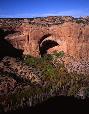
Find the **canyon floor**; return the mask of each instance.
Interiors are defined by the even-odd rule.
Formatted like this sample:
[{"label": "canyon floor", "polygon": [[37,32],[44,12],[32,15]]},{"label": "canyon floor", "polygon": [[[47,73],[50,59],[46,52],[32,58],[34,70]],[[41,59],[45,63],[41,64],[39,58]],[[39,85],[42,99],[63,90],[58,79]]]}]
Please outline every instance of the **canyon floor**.
[{"label": "canyon floor", "polygon": [[[89,101],[84,99],[88,99],[89,95],[89,76],[81,74],[78,74],[75,72],[68,73],[68,72],[64,65],[62,60],[61,59],[59,63],[59,58],[62,59],[61,57],[56,57],[58,58],[52,59],[53,55],[46,55],[46,56],[42,58],[38,58],[30,56],[24,56],[23,59],[7,57],[4,57],[0,62],[0,104],[0,108],[1,112],[16,111],[16,110],[19,111],[23,109],[23,111],[27,111],[25,109],[25,107],[32,107],[50,98],[57,98],[54,96],[60,96],[58,99],[62,96],[66,96],[62,98],[64,99],[67,98],[67,95],[69,99],[71,99],[69,102],[68,100],[67,103],[74,103],[72,100],[74,99],[75,100],[75,104],[77,104],[81,105],[81,102],[83,102],[87,101],[87,102]],[[36,108],[26,108],[30,110],[29,111],[33,109],[33,110]],[[66,101],[60,101],[65,104]],[[39,105],[37,106],[39,110],[40,111]],[[54,104],[56,103],[54,99]],[[49,107],[49,111],[50,109],[52,107]],[[50,103],[49,101],[49,105],[51,105]],[[45,105],[42,105],[45,107],[46,103]]]}]

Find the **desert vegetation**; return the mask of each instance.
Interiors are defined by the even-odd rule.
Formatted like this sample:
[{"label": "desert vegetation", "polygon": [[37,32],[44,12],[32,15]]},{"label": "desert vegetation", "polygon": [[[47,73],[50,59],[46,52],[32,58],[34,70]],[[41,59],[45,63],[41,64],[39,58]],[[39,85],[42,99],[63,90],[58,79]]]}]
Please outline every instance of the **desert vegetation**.
[{"label": "desert vegetation", "polygon": [[54,53],[50,55],[51,54],[45,55],[46,56],[39,58],[30,56],[23,56],[23,58],[22,62],[28,66],[30,66],[36,74],[38,74],[41,80],[41,85],[32,83],[27,81],[27,82],[23,80],[14,78],[15,76],[16,78],[16,74],[14,74],[0,73],[0,77],[5,77],[5,76],[13,78],[17,81],[17,85],[14,90],[10,91],[8,94],[0,96],[0,105],[1,111],[15,110],[19,108],[20,107],[28,106],[32,106],[45,100],[53,96],[58,96],[62,95],[67,96],[72,96],[81,98],[86,99],[84,98],[89,97],[89,76],[84,75],[82,74],[78,74],[75,72],[68,73],[67,69],[66,69],[64,64],[63,61],[59,62],[58,60],[60,59],[61,60],[64,55],[64,53],[63,51],[59,52],[54,51]]},{"label": "desert vegetation", "polygon": [[[88,48],[88,32],[89,17],[85,18],[81,18],[65,17],[56,17],[51,16],[51,17],[40,18],[22,19],[0,19],[0,32],[1,36],[0,43],[1,48],[0,51],[0,111],[5,111],[5,112],[18,109],[20,107],[28,106],[32,106],[45,100],[48,98],[55,96],[71,96],[84,99],[88,97],[89,97],[89,81]],[[41,51],[39,49],[39,41],[42,39],[47,39],[49,33],[51,33],[51,36],[54,37],[56,43],[59,40],[63,39],[63,41],[58,48],[53,48],[57,50],[58,51],[47,50],[51,48],[53,47],[47,47],[47,49],[46,48],[45,42],[43,48],[41,45]],[[68,70],[64,63],[63,58],[65,55],[69,55],[67,60],[67,56],[65,60],[66,61],[70,63],[68,68],[71,68]],[[57,25],[51,31],[50,27],[55,26],[53,25]],[[48,53],[41,54],[40,52],[43,51]],[[64,52],[67,49],[69,53]],[[84,26],[84,34],[82,31]],[[68,46],[67,48],[65,45],[66,43]],[[59,36],[59,32],[61,37],[61,38]],[[51,42],[48,42],[48,46],[49,44]],[[64,51],[59,51],[60,49]],[[42,36],[39,35],[42,33]],[[79,47],[81,44],[81,48]],[[64,48],[65,46],[66,48],[65,50]],[[50,54],[48,54],[49,51]],[[67,28],[72,28],[70,29]],[[70,32],[67,31],[72,31]],[[66,40],[69,39],[68,41]]]},{"label": "desert vegetation", "polygon": [[[30,67],[35,67],[37,69],[41,72],[42,81],[45,82],[49,82],[47,83],[52,89],[53,90],[55,89],[53,88],[58,89],[59,87],[59,90],[65,91],[64,96],[65,94],[70,96],[71,95],[76,96],[78,92],[81,88],[87,88],[88,86],[88,77],[87,75],[79,74],[78,74],[75,72],[68,73],[67,69],[66,69],[64,64],[63,61],[61,63],[57,61],[57,59],[61,59],[63,57],[64,53],[63,51],[62,51],[58,53],[56,51],[51,55],[47,55],[42,58],[37,58],[29,56],[25,58],[25,60],[26,64],[32,66]],[[47,85],[45,86],[49,88]]]}]

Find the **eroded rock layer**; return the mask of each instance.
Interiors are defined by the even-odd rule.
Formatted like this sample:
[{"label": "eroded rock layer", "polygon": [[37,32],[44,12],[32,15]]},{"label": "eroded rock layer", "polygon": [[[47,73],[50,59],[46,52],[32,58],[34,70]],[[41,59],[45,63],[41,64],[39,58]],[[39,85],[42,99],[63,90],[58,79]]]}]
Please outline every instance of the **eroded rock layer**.
[{"label": "eroded rock layer", "polygon": [[[11,34],[8,35],[4,37],[8,42],[13,45],[13,47],[17,49],[21,49],[23,52],[23,54],[27,54],[37,57],[39,57],[43,55],[41,54],[45,54],[49,53],[49,54],[56,50],[59,51],[64,51],[65,55],[71,56],[68,58],[67,56],[67,59],[64,59],[66,66],[70,63],[70,57],[74,59],[71,60],[71,63],[76,62],[72,65],[81,69],[84,69],[84,72],[87,74],[89,70],[89,31],[89,17],[83,18],[76,18],[78,19],[71,17],[47,17],[45,18],[26,19],[11,20],[11,19],[8,20],[0,19],[0,28],[4,30],[4,31],[11,30],[15,31],[15,33]],[[59,45],[53,46],[52,46],[52,41],[56,42]],[[83,67],[80,68],[80,62],[83,66]],[[15,26],[11,26],[13,21],[14,25]],[[75,69],[77,68],[71,67]],[[48,42],[49,39],[49,44]],[[77,63],[76,65],[74,64]],[[84,64],[85,63],[87,64]],[[78,69],[77,70],[78,72]]]}]

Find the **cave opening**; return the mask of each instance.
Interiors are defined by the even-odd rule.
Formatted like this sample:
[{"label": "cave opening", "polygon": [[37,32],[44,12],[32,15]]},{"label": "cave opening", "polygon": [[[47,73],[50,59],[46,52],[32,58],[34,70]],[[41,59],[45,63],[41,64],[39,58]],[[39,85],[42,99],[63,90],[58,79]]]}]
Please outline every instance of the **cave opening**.
[{"label": "cave opening", "polygon": [[56,41],[50,40],[45,40],[39,47],[41,57],[42,57],[47,54],[47,50],[58,45],[59,45]]}]

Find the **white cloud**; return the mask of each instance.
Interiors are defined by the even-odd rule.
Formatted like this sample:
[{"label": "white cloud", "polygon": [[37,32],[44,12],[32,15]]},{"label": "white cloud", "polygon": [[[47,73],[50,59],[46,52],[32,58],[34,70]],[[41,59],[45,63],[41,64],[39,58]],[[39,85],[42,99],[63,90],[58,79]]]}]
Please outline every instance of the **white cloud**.
[{"label": "white cloud", "polygon": [[23,13],[17,14],[19,13],[10,15],[8,14],[2,14],[0,13],[1,14],[0,17],[1,18],[24,18],[28,17],[26,18],[35,17],[41,17],[45,16],[43,17],[48,16],[72,16],[76,17],[85,16],[89,16],[89,9],[84,9],[86,10],[69,10],[56,12],[52,12],[40,13],[33,13],[35,14],[27,13]]},{"label": "white cloud", "polygon": [[57,12],[45,13],[41,15],[43,16],[72,16],[76,17],[85,16],[89,16],[89,12],[88,9],[86,10],[73,10],[63,11]]}]

